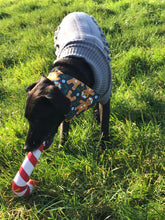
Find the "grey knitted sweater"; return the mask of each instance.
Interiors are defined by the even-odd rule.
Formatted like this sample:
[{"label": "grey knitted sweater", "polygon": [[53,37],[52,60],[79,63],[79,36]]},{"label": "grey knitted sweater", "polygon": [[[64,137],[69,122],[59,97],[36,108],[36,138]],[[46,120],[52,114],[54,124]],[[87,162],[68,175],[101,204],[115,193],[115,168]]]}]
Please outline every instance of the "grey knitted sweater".
[{"label": "grey knitted sweater", "polygon": [[111,75],[110,60],[111,60],[108,54],[109,52],[108,46],[108,42],[105,40],[105,36],[101,29],[98,25],[94,18],[85,13],[81,12],[73,12],[66,16],[62,21],[58,29],[55,33],[55,43],[57,59],[56,58],[55,63],[62,58],[72,56],[80,57],[85,59],[93,70],[95,81],[93,88],[99,95],[99,100],[102,104],[106,104],[110,96],[112,85]]}]

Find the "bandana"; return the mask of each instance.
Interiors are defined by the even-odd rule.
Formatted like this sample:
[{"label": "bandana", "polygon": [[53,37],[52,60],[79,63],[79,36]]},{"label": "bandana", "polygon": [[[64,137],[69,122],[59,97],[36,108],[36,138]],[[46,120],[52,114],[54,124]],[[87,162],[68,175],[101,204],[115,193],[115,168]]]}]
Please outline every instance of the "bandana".
[{"label": "bandana", "polygon": [[57,86],[66,97],[69,98],[69,99],[71,103],[71,108],[70,112],[66,115],[65,116],[65,121],[67,122],[69,121],[81,113],[94,106],[97,101],[99,97],[94,90],[89,87],[82,82],[66,74],[65,74],[58,70],[55,71],[57,72],[51,72],[48,77],[48,79],[54,82],[55,86]]}]

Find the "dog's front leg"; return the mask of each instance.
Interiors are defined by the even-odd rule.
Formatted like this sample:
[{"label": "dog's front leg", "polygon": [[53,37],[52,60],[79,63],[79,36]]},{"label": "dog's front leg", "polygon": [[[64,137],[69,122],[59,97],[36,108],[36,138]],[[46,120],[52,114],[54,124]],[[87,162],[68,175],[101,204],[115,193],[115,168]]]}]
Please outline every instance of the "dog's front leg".
[{"label": "dog's front leg", "polygon": [[60,137],[59,148],[60,146],[60,145],[64,145],[67,140],[68,136],[69,126],[69,122],[67,122],[63,121],[60,126]]},{"label": "dog's front leg", "polygon": [[108,141],[109,141],[109,125],[110,109],[110,98],[107,103],[103,105],[100,102],[98,106],[99,107],[98,112],[99,110],[99,120],[101,128],[101,142],[99,148],[103,149],[104,151],[105,147],[105,142]]}]

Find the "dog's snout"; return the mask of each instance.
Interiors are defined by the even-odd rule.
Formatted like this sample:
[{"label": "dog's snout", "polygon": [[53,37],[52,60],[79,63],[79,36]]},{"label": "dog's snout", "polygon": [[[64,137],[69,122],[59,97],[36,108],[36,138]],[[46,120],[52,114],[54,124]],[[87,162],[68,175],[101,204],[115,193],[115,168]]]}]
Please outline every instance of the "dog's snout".
[{"label": "dog's snout", "polygon": [[32,139],[29,140],[28,136],[27,138],[24,146],[24,150],[27,152],[33,151],[33,150],[37,149],[40,145],[35,142],[33,139],[33,141],[29,141]]},{"label": "dog's snout", "polygon": [[24,146],[24,150],[27,152],[32,151],[32,148],[30,147],[26,144]]},{"label": "dog's snout", "polygon": [[24,149],[27,153],[28,150],[28,146],[26,145],[24,145]]}]

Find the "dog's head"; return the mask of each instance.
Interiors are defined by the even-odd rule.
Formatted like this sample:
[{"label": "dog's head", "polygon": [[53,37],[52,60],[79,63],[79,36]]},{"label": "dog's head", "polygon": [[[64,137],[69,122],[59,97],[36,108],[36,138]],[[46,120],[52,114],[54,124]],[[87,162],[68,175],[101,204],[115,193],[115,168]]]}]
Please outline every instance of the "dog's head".
[{"label": "dog's head", "polygon": [[70,111],[70,103],[69,99],[64,96],[59,89],[54,84],[54,83],[45,77],[43,77],[36,82],[32,84],[26,89],[27,95],[26,105],[25,112],[25,116],[29,123],[29,129],[26,140],[24,149],[27,151],[32,151],[39,148],[42,143],[45,142],[45,150],[49,147],[53,141],[54,136],[57,131],[60,124],[64,119],[66,114]]}]

